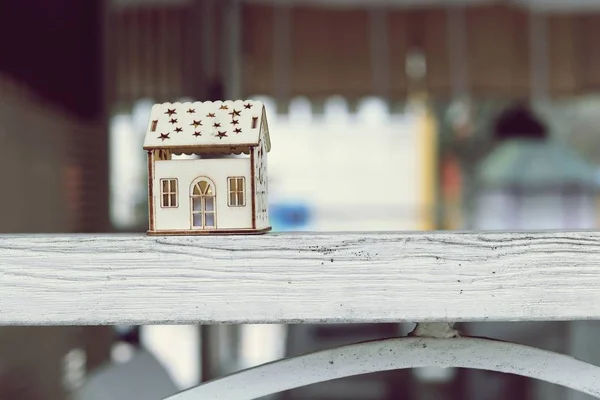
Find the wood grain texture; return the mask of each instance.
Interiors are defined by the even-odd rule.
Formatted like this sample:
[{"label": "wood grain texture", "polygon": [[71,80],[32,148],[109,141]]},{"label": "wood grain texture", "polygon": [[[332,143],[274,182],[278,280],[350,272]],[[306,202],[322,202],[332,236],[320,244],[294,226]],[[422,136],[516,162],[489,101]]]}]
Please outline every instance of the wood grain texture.
[{"label": "wood grain texture", "polygon": [[269,323],[380,322],[519,320],[567,320],[600,319],[600,232],[492,233],[440,233],[267,234],[260,236],[153,237],[144,236],[78,236],[0,236],[0,325],[109,324]]}]

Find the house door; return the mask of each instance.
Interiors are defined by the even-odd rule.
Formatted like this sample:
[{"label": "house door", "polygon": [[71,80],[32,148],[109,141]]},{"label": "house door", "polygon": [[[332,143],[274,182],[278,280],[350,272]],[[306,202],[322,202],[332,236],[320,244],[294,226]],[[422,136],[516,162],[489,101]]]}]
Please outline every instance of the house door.
[{"label": "house door", "polygon": [[216,223],[215,204],[216,194],[212,182],[205,178],[201,178],[201,179],[192,184],[192,190],[190,202],[191,204],[191,221],[193,229],[212,229],[216,228]]}]

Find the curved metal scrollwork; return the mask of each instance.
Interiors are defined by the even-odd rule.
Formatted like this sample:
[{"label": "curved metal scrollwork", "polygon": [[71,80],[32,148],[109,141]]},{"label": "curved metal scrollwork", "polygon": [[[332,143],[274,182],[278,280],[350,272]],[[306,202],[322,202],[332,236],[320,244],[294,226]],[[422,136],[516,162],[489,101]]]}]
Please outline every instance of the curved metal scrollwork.
[{"label": "curved metal scrollwork", "polygon": [[420,367],[456,367],[480,369],[520,375],[560,385],[600,398],[600,367],[581,361],[569,356],[518,344],[488,339],[466,337],[447,339],[408,337],[359,343],[277,361],[245,370],[214,380],[172,396],[165,400],[248,400],[315,383],[351,376],[380,371]]}]

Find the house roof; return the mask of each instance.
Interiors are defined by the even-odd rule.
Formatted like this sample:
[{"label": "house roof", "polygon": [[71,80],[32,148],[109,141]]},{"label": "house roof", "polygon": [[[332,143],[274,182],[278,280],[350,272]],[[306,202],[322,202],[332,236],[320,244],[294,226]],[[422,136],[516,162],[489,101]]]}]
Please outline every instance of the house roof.
[{"label": "house roof", "polygon": [[[200,151],[204,148],[253,146],[259,143],[261,127],[264,119],[266,127],[266,116],[264,104],[260,101],[242,100],[230,101],[169,103],[155,104],[152,108],[146,132],[144,143],[144,149],[168,149],[188,151],[193,150]],[[267,127],[264,132],[268,152],[270,149],[270,139]]]}]

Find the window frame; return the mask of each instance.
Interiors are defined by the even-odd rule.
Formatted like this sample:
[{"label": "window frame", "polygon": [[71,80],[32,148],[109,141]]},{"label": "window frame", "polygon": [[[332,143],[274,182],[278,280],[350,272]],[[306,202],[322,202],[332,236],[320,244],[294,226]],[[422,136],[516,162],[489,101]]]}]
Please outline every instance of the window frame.
[{"label": "window frame", "polygon": [[[190,228],[196,230],[213,230],[217,229],[217,218],[216,214],[217,208],[216,186],[212,180],[206,177],[201,177],[196,179],[192,182],[190,194],[190,207],[191,213],[190,224]],[[206,203],[207,199],[211,199],[212,203],[212,210],[206,210]],[[197,214],[200,217],[201,225],[195,225],[194,218]],[[207,225],[207,215],[212,215],[213,221],[211,225]],[[198,200],[200,205],[199,209],[195,209],[195,200]],[[204,191],[200,184],[201,184],[204,181],[207,185]],[[198,193],[194,192],[197,187],[198,189]]]},{"label": "window frame", "polygon": [[[227,178],[228,187],[227,185],[228,193],[227,197],[228,201],[228,207],[246,207],[246,191],[245,176],[233,176]],[[232,191],[232,181],[236,179],[236,189]],[[232,194],[235,194],[236,204],[232,204]],[[238,199],[238,194],[241,194],[241,198],[242,200],[240,205]],[[239,189],[239,183],[241,180],[242,187],[243,188]]]},{"label": "window frame", "polygon": [[[160,178],[160,202],[161,208],[178,208],[179,204],[178,199],[178,191],[179,187],[177,178]],[[164,185],[165,180],[167,182],[168,190],[165,192]],[[165,203],[165,194],[169,200],[167,206]],[[174,196],[174,205],[172,201],[171,196]],[[173,187],[173,181],[174,183],[174,190]]]}]

